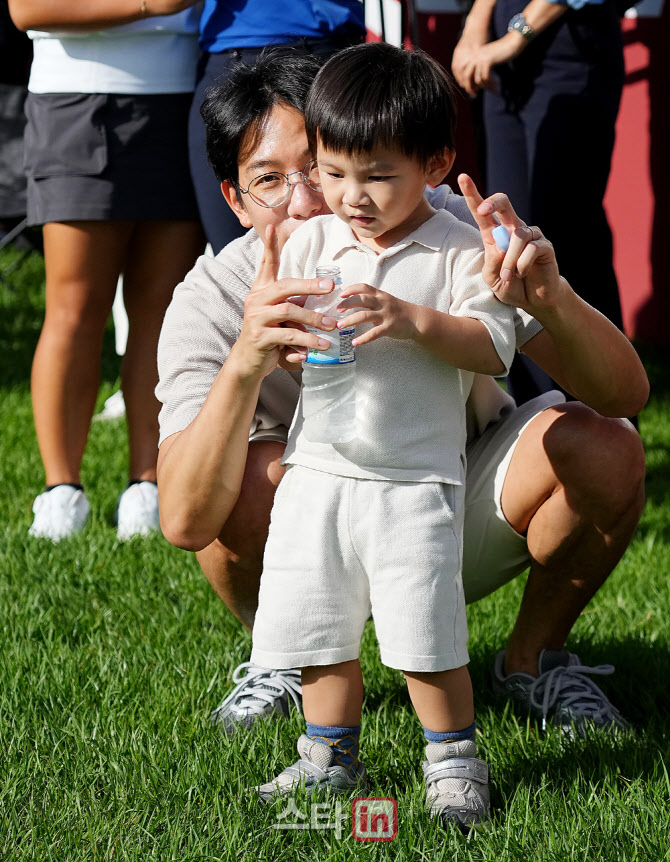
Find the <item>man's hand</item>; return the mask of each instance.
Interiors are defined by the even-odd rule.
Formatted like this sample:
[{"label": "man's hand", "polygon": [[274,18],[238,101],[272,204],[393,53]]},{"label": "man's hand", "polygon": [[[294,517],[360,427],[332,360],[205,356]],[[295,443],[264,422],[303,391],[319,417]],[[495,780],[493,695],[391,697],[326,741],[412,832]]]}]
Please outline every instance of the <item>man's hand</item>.
[{"label": "man's hand", "polygon": [[471,97],[475,97],[479,91],[474,78],[476,58],[481,50],[486,44],[486,37],[469,37],[464,34],[457,44],[453,52],[451,68],[456,81]]},{"label": "man's hand", "polygon": [[332,291],[334,285],[331,279],[277,279],[280,258],[277,236],[274,226],[268,226],[264,238],[264,254],[255,280],[245,301],[244,318],[239,338],[235,346],[237,357],[242,359],[250,376],[266,376],[279,364],[289,368],[306,359],[307,348],[324,349],[330,345],[327,340],[305,331],[305,325],[327,330],[335,329],[336,321],[317,312],[302,308],[298,303],[289,301],[289,297],[306,296],[312,294],[327,294]]},{"label": "man's hand", "polygon": [[337,324],[339,329],[356,325],[371,324],[371,328],[354,339],[352,343],[357,347],[371,342],[383,336],[387,336],[400,340],[412,339],[416,334],[416,313],[418,306],[400,299],[364,283],[359,283],[350,286],[342,292],[342,301],[338,306],[338,310],[356,309]]},{"label": "man's hand", "polygon": [[[519,307],[538,318],[542,318],[542,312],[551,308],[568,288],[567,283],[560,276],[553,246],[543,235],[538,227],[528,227],[516,214],[507,196],[501,192],[483,200],[470,176],[462,174],[458,178],[459,185],[470,210],[478,225],[484,245],[485,261],[482,276],[498,299],[507,304]],[[500,250],[491,233],[498,224],[504,225],[510,233],[510,243],[506,253]]]}]

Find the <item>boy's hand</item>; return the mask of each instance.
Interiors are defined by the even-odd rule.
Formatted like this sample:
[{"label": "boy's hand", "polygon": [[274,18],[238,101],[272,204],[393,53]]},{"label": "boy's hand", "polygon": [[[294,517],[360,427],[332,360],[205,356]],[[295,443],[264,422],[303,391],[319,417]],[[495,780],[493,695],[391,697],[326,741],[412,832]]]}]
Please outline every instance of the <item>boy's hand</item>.
[{"label": "boy's hand", "polygon": [[334,287],[332,279],[277,279],[280,255],[275,228],[268,225],[264,238],[264,254],[255,280],[245,300],[243,323],[236,347],[236,353],[243,358],[249,374],[267,376],[278,364],[285,368],[294,369],[296,364],[306,359],[306,349],[311,348],[326,349],[329,345],[328,341],[305,331],[304,326],[311,326],[330,331],[335,328],[336,321],[312,310],[305,309],[288,298],[306,296],[310,294],[328,294]]},{"label": "boy's hand", "polygon": [[336,324],[340,329],[355,325],[371,324],[371,328],[354,339],[352,343],[356,347],[373,341],[383,336],[404,340],[413,338],[416,333],[416,311],[418,307],[364,283],[359,283],[346,288],[342,293],[343,300],[338,306],[338,311],[357,309]]},{"label": "boy's hand", "polygon": [[[462,173],[458,178],[459,185],[470,210],[478,225],[484,246],[485,258],[482,276],[498,299],[507,304],[521,308],[536,317],[541,317],[543,311],[551,309],[569,288],[560,275],[553,246],[543,235],[538,227],[528,227],[516,214],[507,196],[499,192],[483,200],[470,176]],[[493,230],[499,224],[505,225],[510,234],[510,243],[506,253],[498,247],[492,235]]]}]

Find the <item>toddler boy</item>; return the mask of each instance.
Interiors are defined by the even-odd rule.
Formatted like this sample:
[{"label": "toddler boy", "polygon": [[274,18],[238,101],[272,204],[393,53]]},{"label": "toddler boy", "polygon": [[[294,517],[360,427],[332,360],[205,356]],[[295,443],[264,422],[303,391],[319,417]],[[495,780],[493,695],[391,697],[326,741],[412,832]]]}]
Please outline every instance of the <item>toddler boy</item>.
[{"label": "toddler boy", "polygon": [[342,51],[326,63],[315,80],[307,103],[306,126],[318,158],[308,177],[322,192],[334,215],[313,218],[292,234],[283,249],[280,276],[313,277],[317,265],[339,265],[346,288],[340,309],[355,309],[338,325],[355,326],[357,439],[341,444],[312,443],[304,437],[301,403],[295,413],[284,460],[289,467],[275,498],[253,633],[252,662],[272,669],[301,668],[306,732],[297,743],[301,759],[258,790],[264,801],[291,791],[298,783],[344,792],[365,784],[366,771],[358,756],[363,687],[358,655],[363,626],[372,612],[383,663],[403,671],[427,744],[423,768],[431,814],[466,829],[484,819],[489,809],[488,768],[477,756],[472,691],[467,666],[467,627],[460,571],[465,469],[465,402],[475,373],[503,375],[511,362],[515,344],[511,309],[496,300],[482,278],[483,253],[479,233],[444,211],[434,212],[425,195],[425,186],[441,183],[454,161],[455,100],[448,75],[429,57],[383,44],[366,44]]}]

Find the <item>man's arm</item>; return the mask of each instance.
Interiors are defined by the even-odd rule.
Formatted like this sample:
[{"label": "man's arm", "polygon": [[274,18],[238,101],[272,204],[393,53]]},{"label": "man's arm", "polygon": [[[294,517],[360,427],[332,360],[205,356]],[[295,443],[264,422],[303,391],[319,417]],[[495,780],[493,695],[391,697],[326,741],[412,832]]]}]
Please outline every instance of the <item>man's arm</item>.
[{"label": "man's arm", "polygon": [[[602,415],[615,417],[635,415],[642,409],[649,395],[649,384],[643,365],[629,341],[610,321],[579,297],[560,275],[553,248],[537,228],[529,229],[517,216],[506,194],[495,194],[483,201],[470,177],[460,175],[459,184],[481,233],[485,251],[484,277],[496,296],[503,302],[524,309],[543,325],[544,329],[525,344],[522,350],[569,392]],[[498,219],[511,233],[508,252],[500,251],[491,232],[498,224]]]},{"label": "man's arm", "polygon": [[[452,71],[457,81],[469,95],[474,96],[482,89],[495,89],[496,86],[493,75],[494,68],[519,56],[530,42],[516,30],[506,33],[498,39],[490,41],[490,21],[495,4],[494,0],[476,0],[466,19],[462,36],[454,51],[452,62]],[[536,36],[565,14],[569,8],[569,4],[550,0],[532,0],[520,11]]]},{"label": "man's arm", "polygon": [[[329,292],[333,286],[332,279],[276,280],[279,256],[274,230],[269,229],[263,260],[257,277],[245,301],[241,333],[218,374],[198,414],[184,430],[165,439],[159,450],[158,469],[159,506],[162,530],[171,543],[190,550],[201,550],[216,538],[235,504],[240,490],[246,459],[249,431],[256,407],[261,383],[277,366],[284,355],[295,363],[301,354],[294,351],[328,346],[324,339],[285,323],[333,329],[336,321],[325,322],[322,315],[288,301],[289,296]],[[286,347],[294,352],[285,355]]]},{"label": "man's arm", "polygon": [[537,316],[544,328],[520,349],[572,395],[604,416],[615,417],[637,415],[646,403],[649,395],[649,384],[645,370],[633,346],[621,331],[605,317],[571,290],[566,282],[566,294],[554,308]]}]

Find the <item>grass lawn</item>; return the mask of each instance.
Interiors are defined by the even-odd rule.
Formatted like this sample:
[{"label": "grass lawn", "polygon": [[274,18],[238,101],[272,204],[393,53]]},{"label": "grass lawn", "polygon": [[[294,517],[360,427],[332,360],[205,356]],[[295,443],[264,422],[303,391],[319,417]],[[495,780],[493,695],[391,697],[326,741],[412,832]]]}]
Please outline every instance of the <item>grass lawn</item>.
[{"label": "grass lawn", "polygon": [[[670,378],[667,352],[644,351],[654,393],[639,422],[648,453],[648,504],[636,537],[618,568],[576,625],[568,645],[588,664],[614,663],[618,671],[602,685],[635,727],[632,734],[566,742],[553,730],[546,733],[494,702],[488,686],[488,668],[514,622],[524,578],[469,609],[471,660],[482,755],[490,762],[495,813],[490,827],[468,839],[435,825],[422,810],[422,737],[400,674],[380,665],[372,626],[367,629],[362,654],[366,684],[362,752],[370,773],[370,795],[398,799],[398,837],[392,842],[355,842],[346,817],[340,837],[335,829],[278,830],[284,806],[260,809],[244,797],[244,787],[264,780],[294,760],[301,718],[265,725],[230,742],[208,724],[208,714],[230,688],[232,670],[250,654],[250,638],[212,593],[191,554],[174,549],[159,537],[119,545],[111,524],[116,498],[125,485],[126,451],[124,420],[93,424],[83,470],[93,518],[81,536],[55,545],[27,537],[33,497],[42,490],[43,478],[31,418],[28,369],[43,315],[43,273],[40,255],[32,254],[12,276],[15,292],[0,286],[0,471],[0,860],[14,860],[321,860],[371,859],[524,861],[539,860],[670,860],[669,818],[670,606]],[[117,386],[117,365],[110,332],[103,360],[100,402]],[[11,250],[0,255],[0,270],[13,259]],[[309,814],[309,803],[297,798],[298,811]],[[316,814],[334,817],[334,805]]]}]

